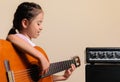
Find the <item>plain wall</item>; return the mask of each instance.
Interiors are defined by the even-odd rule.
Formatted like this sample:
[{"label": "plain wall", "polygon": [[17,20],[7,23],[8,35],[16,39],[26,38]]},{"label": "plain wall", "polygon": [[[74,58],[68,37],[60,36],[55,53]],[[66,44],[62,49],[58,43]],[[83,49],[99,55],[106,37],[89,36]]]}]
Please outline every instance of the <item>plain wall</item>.
[{"label": "plain wall", "polygon": [[[0,39],[5,39],[9,30],[12,26],[13,15],[17,7],[21,2],[26,1],[31,1],[39,3],[42,7],[45,13],[45,15],[43,25],[43,30],[41,33],[40,37],[39,37],[35,40],[33,40],[37,45],[42,47],[46,52],[51,62],[54,62],[63,60],[68,59],[76,55],[80,56],[81,62],[81,66],[74,71],[72,75],[66,82],[85,82],[85,48],[88,47],[119,47],[120,45],[120,0],[4,0],[0,2]],[[63,73],[58,73],[61,74]]]}]

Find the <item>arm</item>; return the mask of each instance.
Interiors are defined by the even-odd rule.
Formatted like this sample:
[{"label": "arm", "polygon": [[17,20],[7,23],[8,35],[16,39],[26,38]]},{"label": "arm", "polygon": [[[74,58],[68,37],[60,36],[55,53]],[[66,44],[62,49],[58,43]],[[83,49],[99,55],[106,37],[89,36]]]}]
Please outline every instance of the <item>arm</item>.
[{"label": "arm", "polygon": [[64,72],[64,74],[60,76],[61,75],[53,75],[53,78],[54,82],[58,81],[62,81],[66,80],[70,77],[72,73],[75,69],[76,68],[74,64],[72,64],[71,67],[72,68],[70,68]]},{"label": "arm", "polygon": [[12,43],[23,52],[26,53],[27,53],[35,58],[39,61],[43,71],[42,70],[42,74],[46,73],[49,66],[49,62],[47,60],[43,55],[43,54],[36,49],[28,43],[22,39],[17,36],[13,34],[9,35],[8,34],[7,40],[8,40]]}]

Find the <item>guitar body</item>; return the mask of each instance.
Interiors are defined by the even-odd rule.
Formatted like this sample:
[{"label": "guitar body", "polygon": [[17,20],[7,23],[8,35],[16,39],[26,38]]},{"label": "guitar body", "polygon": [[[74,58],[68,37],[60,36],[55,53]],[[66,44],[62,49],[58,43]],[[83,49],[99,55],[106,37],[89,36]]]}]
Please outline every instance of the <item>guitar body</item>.
[{"label": "guitar body", "polygon": [[[41,79],[38,80],[40,81],[33,81],[29,73],[30,69],[29,71],[29,65],[33,63],[33,64],[37,64],[37,60],[32,57],[29,55],[20,53],[17,51],[16,50],[10,42],[5,40],[0,40],[0,82],[8,82],[8,78],[6,73],[6,69],[4,63],[5,60],[8,60],[10,65],[10,69],[12,72],[14,77],[14,81],[12,82],[24,82],[22,81],[27,82],[53,82],[52,75],[49,76]],[[46,54],[42,48],[36,47],[40,52],[44,54],[44,56],[48,59]]]}]

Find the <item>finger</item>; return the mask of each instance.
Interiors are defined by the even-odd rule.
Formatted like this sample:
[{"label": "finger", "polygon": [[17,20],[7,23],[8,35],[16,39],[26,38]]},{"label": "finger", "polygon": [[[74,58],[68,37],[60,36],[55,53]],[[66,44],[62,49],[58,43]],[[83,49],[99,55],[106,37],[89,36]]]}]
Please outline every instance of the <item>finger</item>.
[{"label": "finger", "polygon": [[71,64],[71,68],[69,68],[70,72],[73,72],[75,69],[75,65],[73,64]]},{"label": "finger", "polygon": [[49,69],[48,67],[45,71],[45,75],[49,70]]},{"label": "finger", "polygon": [[72,72],[72,69],[70,68],[68,71],[69,76]]},{"label": "finger", "polygon": [[44,70],[42,70],[40,74],[42,75],[46,74],[49,70],[48,68]]},{"label": "finger", "polygon": [[42,70],[39,74],[39,76],[42,76],[43,75],[43,71]]},{"label": "finger", "polygon": [[75,69],[76,68],[74,64],[71,64],[71,67],[74,71]]}]

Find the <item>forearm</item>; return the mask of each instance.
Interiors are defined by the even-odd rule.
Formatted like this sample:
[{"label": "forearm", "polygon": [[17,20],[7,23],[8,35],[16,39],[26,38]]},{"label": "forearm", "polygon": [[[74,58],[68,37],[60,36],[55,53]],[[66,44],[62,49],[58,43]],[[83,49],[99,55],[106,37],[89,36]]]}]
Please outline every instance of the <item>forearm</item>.
[{"label": "forearm", "polygon": [[64,75],[53,75],[53,78],[54,82],[66,80],[66,76],[65,78]]},{"label": "forearm", "polygon": [[42,53],[41,53],[36,49],[28,43],[26,42],[22,39],[14,35],[10,35],[7,37],[7,41],[8,40],[12,43],[23,52],[27,53],[32,56],[36,58],[37,59],[41,59],[42,55],[41,57]]}]

